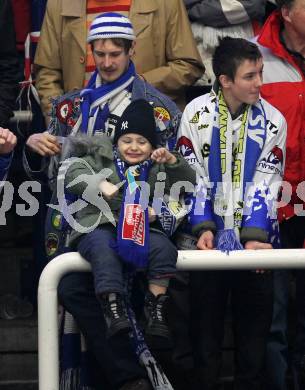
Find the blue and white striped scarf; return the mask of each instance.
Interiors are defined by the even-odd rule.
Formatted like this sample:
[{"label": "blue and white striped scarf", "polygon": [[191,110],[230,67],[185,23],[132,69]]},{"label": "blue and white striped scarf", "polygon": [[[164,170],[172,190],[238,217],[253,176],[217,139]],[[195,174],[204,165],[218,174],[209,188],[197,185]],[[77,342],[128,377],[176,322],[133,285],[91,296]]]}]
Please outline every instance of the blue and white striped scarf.
[{"label": "blue and white striped scarf", "polygon": [[[194,201],[192,210],[189,217],[192,225],[202,222],[202,215],[207,220],[211,220],[215,222],[217,230],[217,235],[215,239],[216,248],[226,252],[233,250],[244,249],[239,241],[239,230],[241,226],[243,218],[243,202],[246,190],[247,183],[251,183],[253,179],[257,162],[261,154],[263,146],[265,143],[267,130],[266,127],[267,124],[265,112],[259,101],[256,105],[246,106],[241,119],[241,125],[237,142],[233,146],[233,134],[232,119],[222,93],[219,89],[218,95],[215,94],[215,109],[214,122],[212,127],[211,146],[211,151],[208,161],[208,180],[212,185],[209,191],[209,196],[203,195],[203,202]],[[260,135],[261,143],[254,142],[249,133],[255,130],[260,130]],[[203,205],[203,210],[198,210],[198,203]]]},{"label": "blue and white striped scarf", "polygon": [[118,94],[118,93],[131,87],[136,74],[134,65],[132,61],[130,61],[127,71],[122,74],[118,79],[113,82],[102,84],[97,69],[92,75],[88,83],[87,88],[83,89],[80,94],[81,102],[81,118],[78,120],[81,120],[80,128],[81,132],[90,135],[94,134],[97,130],[105,132],[105,123],[109,116],[109,107],[108,103],[110,99]]}]

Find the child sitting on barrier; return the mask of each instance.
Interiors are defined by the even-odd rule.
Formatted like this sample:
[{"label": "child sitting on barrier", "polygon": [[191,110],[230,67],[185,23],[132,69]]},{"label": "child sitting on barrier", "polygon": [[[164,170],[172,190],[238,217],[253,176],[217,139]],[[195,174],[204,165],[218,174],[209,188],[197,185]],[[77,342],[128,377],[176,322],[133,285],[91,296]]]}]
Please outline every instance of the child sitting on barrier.
[{"label": "child sitting on barrier", "polygon": [[[170,342],[170,334],[164,314],[165,305],[168,299],[167,290],[169,280],[176,272],[177,251],[168,236],[172,229],[167,229],[168,221],[161,205],[155,214],[151,202],[154,206],[169,194],[171,187],[181,181],[184,189],[174,192],[179,194],[185,191],[193,191],[185,187],[185,180],[195,185],[196,173],[177,152],[171,153],[165,148],[158,148],[158,137],[152,106],[143,99],[133,101],[125,110],[116,125],[113,145],[109,137],[101,135],[92,137],[72,137],[67,140],[73,150],[73,156],[81,157],[70,160],[65,177],[67,191],[92,201],[76,214],[76,223],[71,234],[70,242],[91,265],[94,277],[96,295],[101,303],[108,329],[108,337],[132,330],[127,314],[123,275],[124,264],[130,264],[135,268],[147,268],[148,291],[145,297],[144,313],[146,320],[145,334],[147,338],[157,339]],[[158,184],[165,187],[162,195],[156,195],[158,191]]]}]

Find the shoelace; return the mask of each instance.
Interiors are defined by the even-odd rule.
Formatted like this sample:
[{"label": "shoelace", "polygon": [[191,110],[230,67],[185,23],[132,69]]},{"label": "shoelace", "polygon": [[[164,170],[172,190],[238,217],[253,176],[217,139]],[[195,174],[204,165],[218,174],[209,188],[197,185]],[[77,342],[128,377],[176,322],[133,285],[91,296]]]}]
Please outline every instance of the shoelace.
[{"label": "shoelace", "polygon": [[110,304],[110,311],[114,318],[119,318],[121,313],[120,314],[118,313],[122,311],[123,310],[119,310],[123,308],[119,308],[119,306],[116,301]]},{"label": "shoelace", "polygon": [[163,322],[162,305],[162,303],[158,302],[155,306],[151,301],[149,304],[149,311],[152,318],[152,319],[156,320],[155,319],[161,322]]},{"label": "shoelace", "polygon": [[162,307],[162,305],[159,301],[156,306],[156,318],[161,322],[163,322]]}]

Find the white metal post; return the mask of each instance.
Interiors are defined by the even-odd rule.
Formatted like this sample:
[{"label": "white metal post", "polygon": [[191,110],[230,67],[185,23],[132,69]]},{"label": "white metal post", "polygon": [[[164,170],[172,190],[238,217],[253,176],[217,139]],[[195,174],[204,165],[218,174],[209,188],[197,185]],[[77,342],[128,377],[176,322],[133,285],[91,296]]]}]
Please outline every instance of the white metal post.
[{"label": "white metal post", "polygon": [[58,310],[57,289],[60,279],[66,274],[70,272],[87,271],[91,270],[90,264],[83,259],[77,252],[71,252],[59,256],[46,265],[42,273],[40,278],[38,290],[38,344],[39,376],[39,390],[58,390],[59,386],[59,351],[58,328]]},{"label": "white metal post", "polygon": [[[48,264],[41,274],[38,291],[38,340],[39,362],[39,390],[59,390],[59,364],[58,319],[57,287],[61,278],[69,272],[90,271],[90,265],[76,252],[70,252],[57,257]],[[236,269],[286,269],[305,268],[305,249],[274,249],[270,250],[255,250],[233,251],[228,255],[222,252],[216,250],[202,251],[191,250],[179,251],[177,266],[178,270],[213,270]]]}]

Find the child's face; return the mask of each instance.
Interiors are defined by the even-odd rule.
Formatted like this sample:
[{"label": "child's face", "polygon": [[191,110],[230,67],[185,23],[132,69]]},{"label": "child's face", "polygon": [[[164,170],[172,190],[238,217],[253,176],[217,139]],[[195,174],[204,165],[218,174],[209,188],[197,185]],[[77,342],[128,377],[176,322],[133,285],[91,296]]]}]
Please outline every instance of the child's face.
[{"label": "child's face", "polygon": [[122,159],[129,164],[132,165],[142,162],[149,158],[153,150],[153,148],[149,141],[144,137],[138,134],[132,133],[127,133],[119,138],[118,143],[118,149],[120,153]]}]

